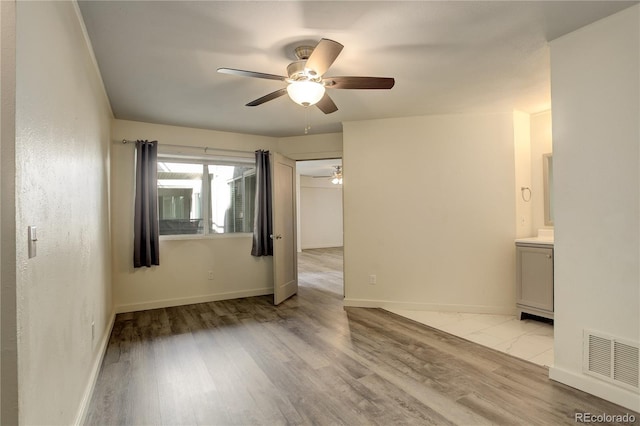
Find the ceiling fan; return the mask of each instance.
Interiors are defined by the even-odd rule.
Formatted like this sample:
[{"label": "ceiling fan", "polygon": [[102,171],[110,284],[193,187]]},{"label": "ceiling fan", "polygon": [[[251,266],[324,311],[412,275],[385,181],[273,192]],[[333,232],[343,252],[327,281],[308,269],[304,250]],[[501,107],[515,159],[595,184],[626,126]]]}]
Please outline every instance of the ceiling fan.
[{"label": "ceiling fan", "polygon": [[317,176],[313,176],[313,178],[326,178],[330,179],[333,184],[342,184],[342,166],[338,165],[334,166],[332,166],[334,170],[333,171],[331,175]]},{"label": "ceiling fan", "polygon": [[287,66],[287,77],[271,74],[227,68],[217,68],[219,73],[258,78],[283,81],[287,83],[286,87],[275,91],[246,104],[246,106],[257,106],[287,94],[295,102],[305,107],[315,105],[325,114],[329,114],[339,110],[324,89],[391,89],[395,83],[394,78],[380,77],[358,77],[354,76],[324,77],[325,73],[337,58],[344,46],[336,41],[323,38],[315,47],[309,46],[300,46],[295,49],[297,60]]}]

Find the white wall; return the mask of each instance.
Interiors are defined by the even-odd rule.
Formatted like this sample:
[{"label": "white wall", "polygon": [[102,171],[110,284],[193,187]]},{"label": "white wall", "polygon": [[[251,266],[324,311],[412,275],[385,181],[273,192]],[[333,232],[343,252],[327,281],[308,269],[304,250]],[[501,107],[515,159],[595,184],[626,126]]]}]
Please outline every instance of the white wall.
[{"label": "white wall", "polygon": [[[483,312],[515,312],[515,277],[515,215],[514,115],[508,114],[429,116],[344,123],[344,228],[346,305],[387,306]],[[369,285],[369,274],[377,275],[377,285]]]},{"label": "white wall", "polygon": [[543,167],[543,154],[552,153],[553,149],[552,138],[552,132],[551,111],[547,110],[536,114],[532,114],[530,118],[531,128],[531,182],[532,194],[531,199],[532,215],[532,235],[536,233],[538,229],[545,228],[554,228],[544,224],[544,190]]},{"label": "white wall", "polygon": [[330,247],[341,247],[343,243],[343,230],[342,185],[333,185],[329,179],[317,179],[307,176],[301,176],[300,183],[300,219],[301,249],[325,248]]},{"label": "white wall", "polygon": [[[220,235],[203,238],[172,240],[160,239],[160,266],[133,269],[133,238],[134,159],[135,147],[131,144],[124,145],[119,142],[123,139],[134,140],[139,139],[158,140],[162,151],[162,145],[185,145],[243,151],[251,158],[256,149],[275,150],[277,142],[275,138],[118,120],[114,120],[112,127],[112,216],[113,278],[114,300],[117,311],[121,312],[273,293],[272,257],[251,257],[252,235],[248,234]],[[197,150],[185,149],[185,153],[203,153]],[[213,271],[214,280],[208,280],[208,271]]]},{"label": "white wall", "polygon": [[[83,25],[75,2],[17,2],[16,150],[17,239],[16,243],[17,279],[19,424],[71,424],[78,420],[99,362],[112,319],[109,231],[109,135],[111,114],[99,74],[84,36]],[[27,259],[27,228],[30,224],[38,227],[37,258]],[[91,322],[95,322],[95,334],[93,338]]]},{"label": "white wall", "polygon": [[640,342],[640,197],[639,193],[640,175],[639,141],[640,137],[640,6],[636,5],[551,42],[551,67],[555,196],[555,360],[550,376],[555,379],[640,412],[640,398],[638,394],[605,384],[582,373],[583,329],[591,329],[636,342]]}]

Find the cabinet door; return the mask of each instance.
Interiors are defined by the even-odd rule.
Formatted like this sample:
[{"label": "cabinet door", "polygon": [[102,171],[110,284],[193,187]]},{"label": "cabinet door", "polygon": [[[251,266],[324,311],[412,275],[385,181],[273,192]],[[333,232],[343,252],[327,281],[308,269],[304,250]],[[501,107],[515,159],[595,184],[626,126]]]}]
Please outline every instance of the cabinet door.
[{"label": "cabinet door", "polygon": [[517,246],[517,286],[516,297],[519,304],[553,312],[553,249],[549,248]]}]

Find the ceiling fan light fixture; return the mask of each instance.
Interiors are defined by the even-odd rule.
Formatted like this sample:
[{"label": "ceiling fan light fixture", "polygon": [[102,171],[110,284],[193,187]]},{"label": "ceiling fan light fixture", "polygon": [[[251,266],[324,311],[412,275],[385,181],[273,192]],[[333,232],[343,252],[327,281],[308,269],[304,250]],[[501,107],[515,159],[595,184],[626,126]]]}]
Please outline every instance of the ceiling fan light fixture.
[{"label": "ceiling fan light fixture", "polygon": [[331,181],[333,185],[338,185],[338,184],[342,185],[343,181],[342,176],[342,166],[333,166],[334,168],[333,177]]},{"label": "ceiling fan light fixture", "polygon": [[287,92],[290,98],[299,105],[306,106],[314,105],[322,99],[325,93],[325,88],[322,83],[306,80],[302,80],[300,81],[292,81],[287,87]]}]

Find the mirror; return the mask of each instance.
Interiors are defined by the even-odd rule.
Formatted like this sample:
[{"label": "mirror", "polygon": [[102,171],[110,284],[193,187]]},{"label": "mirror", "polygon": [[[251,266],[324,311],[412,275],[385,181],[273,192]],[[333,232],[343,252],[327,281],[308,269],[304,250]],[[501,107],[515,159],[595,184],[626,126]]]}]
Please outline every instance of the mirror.
[{"label": "mirror", "polygon": [[544,195],[544,224],[547,226],[554,226],[553,215],[553,206],[554,202],[553,191],[553,165],[552,154],[543,154],[543,173]]}]

